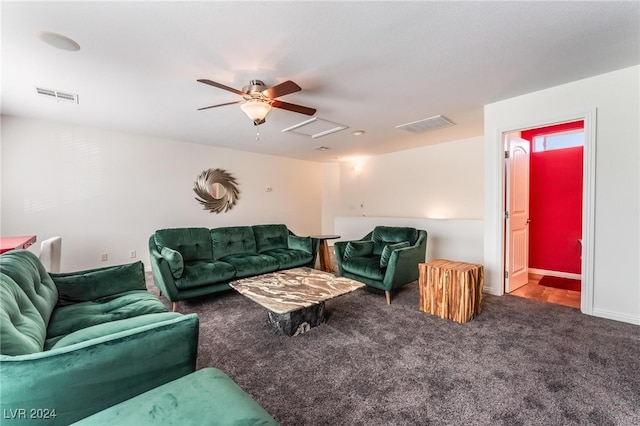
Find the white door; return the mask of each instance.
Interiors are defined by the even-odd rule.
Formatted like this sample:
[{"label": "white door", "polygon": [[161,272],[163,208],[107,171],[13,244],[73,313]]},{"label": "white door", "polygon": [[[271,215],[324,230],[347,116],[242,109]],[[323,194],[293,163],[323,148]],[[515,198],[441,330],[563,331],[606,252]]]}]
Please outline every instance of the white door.
[{"label": "white door", "polygon": [[519,137],[519,133],[507,134],[505,143],[508,156],[505,160],[507,177],[506,200],[507,211],[505,215],[506,244],[505,257],[505,263],[507,270],[505,276],[505,292],[509,293],[524,285],[528,282],[529,212],[529,182],[530,142]]}]

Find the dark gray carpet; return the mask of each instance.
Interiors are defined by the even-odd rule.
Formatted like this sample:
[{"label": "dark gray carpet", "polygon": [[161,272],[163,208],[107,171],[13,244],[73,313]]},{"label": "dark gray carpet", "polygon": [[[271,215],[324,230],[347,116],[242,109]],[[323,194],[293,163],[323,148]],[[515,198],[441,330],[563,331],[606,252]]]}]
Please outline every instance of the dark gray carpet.
[{"label": "dark gray carpet", "polygon": [[416,282],[396,293],[390,306],[386,305],[384,295],[363,289],[327,302],[328,322],[296,338],[277,335],[268,323],[266,309],[232,291],[216,296],[179,303],[181,313],[199,313],[200,329],[198,368],[213,366],[225,371],[283,425],[630,425],[640,425],[640,327],[584,315],[575,309],[509,296],[485,296],[484,312],[466,325],[440,319],[418,310],[418,287]]}]

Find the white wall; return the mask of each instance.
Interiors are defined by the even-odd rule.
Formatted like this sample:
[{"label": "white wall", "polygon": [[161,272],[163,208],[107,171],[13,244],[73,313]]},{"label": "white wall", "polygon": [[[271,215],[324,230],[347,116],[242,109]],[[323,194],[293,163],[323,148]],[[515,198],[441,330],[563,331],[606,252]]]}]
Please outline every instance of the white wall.
[{"label": "white wall", "polygon": [[[470,138],[340,163],[340,216],[373,216],[468,219],[481,219],[483,215],[483,137]],[[356,165],[361,167],[360,175],[353,172]]]},{"label": "white wall", "polygon": [[[325,233],[342,235],[342,240],[358,239],[370,232],[376,225],[399,226],[411,226],[428,231],[427,259],[444,258],[480,263],[483,259],[483,179],[483,137],[476,137],[387,154],[341,162],[338,171],[338,185],[334,184],[336,172],[332,167],[325,170],[325,181],[331,182],[337,196],[335,211],[335,223],[331,228],[323,223],[323,229]],[[354,170],[356,165],[360,170],[358,174]]]},{"label": "white wall", "polygon": [[583,311],[602,317],[640,324],[640,130],[639,126],[640,108],[640,67],[635,66],[499,102],[485,106],[485,218],[484,243],[485,287],[500,293],[502,284],[502,187],[503,183],[500,134],[504,131],[553,122],[559,117],[566,117],[596,109],[594,245],[593,260],[593,288],[590,297],[592,306],[583,306]]},{"label": "white wall", "polygon": [[[39,253],[39,243],[52,235],[63,236],[62,271],[70,271],[140,260],[149,268],[147,240],[156,229],[168,227],[212,227],[269,223],[284,223],[294,232],[301,235],[321,232],[321,188],[323,176],[321,164],[160,139],[57,123],[2,116],[1,150],[1,212],[0,233],[5,236],[36,234],[39,240],[30,250]],[[229,212],[217,214],[205,210],[194,198],[193,186],[198,174],[209,168],[224,168],[237,179],[240,194],[238,204]],[[100,262],[100,253],[109,253],[108,262]],[[137,251],[137,259],[129,259],[129,250]],[[272,186],[273,192],[266,192],[265,186]]]},{"label": "white wall", "polygon": [[322,234],[334,234],[334,218],[339,214],[340,194],[340,167],[339,163],[324,163],[322,166],[322,227]]},{"label": "white wall", "polygon": [[483,221],[479,219],[442,219],[389,217],[355,216],[335,217],[335,233],[342,237],[334,241],[346,241],[360,239],[372,231],[375,226],[406,226],[427,231],[427,244],[425,258],[426,262],[436,259],[449,259],[481,264],[483,260]]}]

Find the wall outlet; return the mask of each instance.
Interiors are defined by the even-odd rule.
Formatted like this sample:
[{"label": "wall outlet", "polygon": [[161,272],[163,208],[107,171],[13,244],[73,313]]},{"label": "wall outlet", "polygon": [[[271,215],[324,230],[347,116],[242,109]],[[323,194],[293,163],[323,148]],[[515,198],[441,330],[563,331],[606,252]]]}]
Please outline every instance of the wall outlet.
[{"label": "wall outlet", "polygon": [[266,192],[272,192],[273,188],[270,186],[268,186],[265,188]]},{"label": "wall outlet", "polygon": [[107,261],[108,259],[108,254],[106,253],[102,253],[101,256],[101,261]]},{"label": "wall outlet", "polygon": [[136,251],[134,250],[130,250],[129,254],[130,258],[136,258]]}]

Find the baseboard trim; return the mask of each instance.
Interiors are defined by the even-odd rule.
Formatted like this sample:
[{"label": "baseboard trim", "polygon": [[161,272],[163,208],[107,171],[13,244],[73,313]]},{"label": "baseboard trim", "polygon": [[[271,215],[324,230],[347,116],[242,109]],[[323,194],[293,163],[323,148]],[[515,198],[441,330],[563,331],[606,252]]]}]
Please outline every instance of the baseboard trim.
[{"label": "baseboard trim", "polygon": [[483,293],[485,293],[498,296],[502,296],[503,294],[500,290],[499,288],[496,288],[488,286],[484,286],[483,289]]},{"label": "baseboard trim", "polygon": [[594,308],[592,312],[592,315],[597,317],[628,323],[636,325],[640,325],[640,316],[636,317],[607,310]]},{"label": "baseboard trim", "polygon": [[529,268],[528,272],[532,274],[552,276],[557,277],[573,279],[581,280],[581,274],[569,273],[565,272],[545,270],[541,269]]}]

